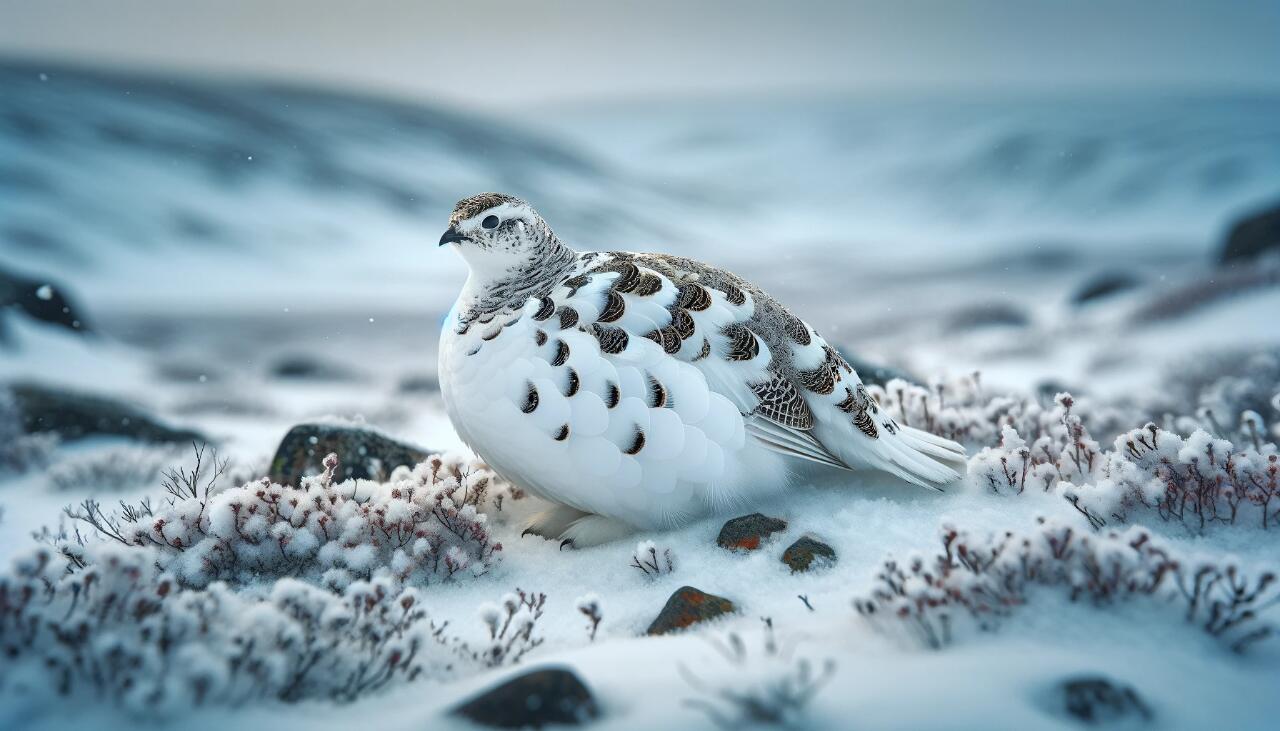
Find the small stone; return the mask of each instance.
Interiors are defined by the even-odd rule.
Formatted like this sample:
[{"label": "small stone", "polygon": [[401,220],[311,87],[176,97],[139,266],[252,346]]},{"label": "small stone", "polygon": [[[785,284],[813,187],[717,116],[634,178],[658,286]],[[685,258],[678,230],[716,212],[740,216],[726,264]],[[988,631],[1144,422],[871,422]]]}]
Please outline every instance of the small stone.
[{"label": "small stone", "polygon": [[736,611],[734,603],[728,599],[703,592],[690,586],[684,586],[674,592],[659,614],[646,631],[646,635],[663,635]]},{"label": "small stone", "polygon": [[1088,725],[1100,725],[1141,721],[1150,721],[1154,716],[1153,712],[1132,687],[1117,683],[1103,676],[1081,676],[1065,679],[1059,686],[1061,709],[1069,716]]},{"label": "small stone", "polygon": [[758,512],[726,521],[717,538],[717,544],[723,548],[731,550],[752,551],[757,550],[764,540],[768,539],[773,533],[785,530],[788,524],[783,520],[766,516]]},{"label": "small stone", "polygon": [[802,536],[784,551],[780,560],[790,567],[793,572],[805,572],[815,567],[815,561],[820,566],[834,564],[837,558],[835,550],[827,544],[809,536]]},{"label": "small stone", "polygon": [[454,708],[452,714],[462,716],[478,724],[496,728],[540,728],[548,724],[581,725],[599,717],[600,711],[591,692],[574,672],[566,668],[551,667],[532,670],[510,679],[484,692]]}]

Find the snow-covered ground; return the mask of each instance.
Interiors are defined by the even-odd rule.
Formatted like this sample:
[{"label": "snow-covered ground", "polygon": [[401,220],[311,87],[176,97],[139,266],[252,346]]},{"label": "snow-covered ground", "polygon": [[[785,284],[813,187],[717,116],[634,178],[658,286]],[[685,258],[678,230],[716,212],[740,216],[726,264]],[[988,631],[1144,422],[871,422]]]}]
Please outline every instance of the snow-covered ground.
[{"label": "snow-covered ground", "polygon": [[[1139,418],[1195,415],[1200,402],[1170,403],[1179,371],[1280,347],[1280,289],[1236,285],[1184,313],[1161,317],[1160,303],[1216,277],[1214,250],[1230,216],[1280,194],[1280,99],[818,102],[797,100],[545,110],[498,120],[338,94],[7,66],[0,73],[0,265],[60,282],[80,298],[100,336],[84,338],[8,316],[8,343],[0,342],[0,381],[37,380],[126,398],[169,421],[208,433],[245,474],[261,469],[287,428],[329,415],[362,422],[435,450],[460,449],[432,384],[438,325],[462,279],[461,264],[434,246],[453,200],[485,188],[526,195],[575,247],[668,249],[727,265],[770,291],[850,352],[930,380],[981,371],[984,387],[1026,397],[1069,390],[1094,406]],[[503,559],[485,575],[424,587],[426,611],[463,642],[485,642],[478,608],[519,587],[549,596],[536,633],[546,639],[516,666],[485,670],[465,664],[338,705],[322,700],[205,706],[148,721],[187,728],[344,728],[375,722],[386,729],[462,726],[444,713],[459,701],[524,668],[556,664],[573,667],[598,696],[602,729],[709,728],[713,721],[684,700],[710,698],[685,677],[731,691],[788,675],[798,657],[836,666],[798,724],[806,728],[1073,728],[1077,723],[1050,707],[1053,683],[1073,674],[1102,674],[1133,687],[1151,706],[1157,728],[1270,728],[1280,711],[1280,639],[1257,643],[1243,656],[1231,652],[1162,599],[1145,597],[1098,608],[1045,586],[992,633],[958,626],[953,644],[933,651],[861,618],[852,603],[871,591],[885,556],[932,555],[944,522],[975,531],[1035,532],[1039,516],[1090,533],[1087,519],[1057,494],[996,495],[973,487],[933,496],[858,474],[799,479],[786,501],[757,509],[788,521],[789,529],[752,554],[731,553],[714,545],[725,516],[645,538],[673,551],[675,572],[652,579],[630,566],[635,540],[575,551],[521,533],[520,517],[537,508],[530,497],[489,516]],[[0,477],[0,563],[30,551],[35,529],[58,526],[62,507],[92,496],[109,505],[162,492],[140,456],[142,479],[105,487],[66,478],[76,463],[123,449],[119,442],[92,440],[56,450],[51,468]],[[1169,549],[1258,573],[1279,568],[1275,529],[1220,525],[1201,532],[1135,513]],[[86,693],[57,705],[0,691],[0,728],[135,727],[139,716]],[[731,599],[739,613],[674,637],[641,636],[673,590],[686,584]],[[813,534],[836,549],[835,566],[793,575],[778,557],[801,534]],[[1076,306],[1071,295],[1102,273],[1131,275],[1138,284],[1115,296]],[[600,597],[604,619],[593,642],[574,602],[587,593]],[[734,632],[746,641],[747,664],[730,664],[715,648]],[[766,653],[763,616],[794,657]],[[280,376],[289,361],[314,367],[318,376]]]}]

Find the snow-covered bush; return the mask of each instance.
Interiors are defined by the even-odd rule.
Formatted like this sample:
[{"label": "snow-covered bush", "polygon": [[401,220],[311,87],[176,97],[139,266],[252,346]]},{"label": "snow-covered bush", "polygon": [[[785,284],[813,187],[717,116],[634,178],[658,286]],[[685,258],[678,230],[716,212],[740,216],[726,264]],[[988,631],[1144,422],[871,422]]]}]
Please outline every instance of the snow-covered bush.
[{"label": "snow-covered bush", "polygon": [[227,464],[197,447],[195,468],[170,470],[163,479],[167,495],[157,508],[148,500],[109,514],[93,499],[68,512],[74,526],[89,526],[90,532],[44,531],[44,546],[0,576],[0,691],[94,697],[135,710],[178,710],[192,705],[238,703],[251,699],[348,701],[392,683],[427,675],[440,677],[462,666],[476,669],[514,663],[544,642],[536,630],[547,596],[518,590],[480,612],[487,632],[478,639],[444,634],[449,622],[432,623],[423,605],[420,588],[433,582],[486,573],[502,548],[489,537],[484,509],[506,488],[483,464],[435,455],[416,467],[396,469],[386,484],[357,479],[335,484],[336,455],[324,459],[325,472],[295,488],[259,480],[228,488],[219,484]]},{"label": "snow-covered bush", "polygon": [[[883,386],[869,385],[867,391],[887,413],[900,423],[930,432],[972,447],[995,445],[1009,427],[1033,441],[1062,427],[1062,405],[1057,401],[1046,406],[1036,398],[990,392],[982,386],[980,374],[976,372],[959,378],[933,381],[929,388],[900,379],[892,379]],[[1117,433],[1135,420],[1145,420],[1145,413],[1124,404],[1090,403],[1084,412],[1092,429],[1103,434]]]},{"label": "snow-covered bush", "polygon": [[1028,486],[1047,491],[1060,482],[1092,476],[1100,461],[1098,444],[1091,438],[1080,417],[1073,413],[1074,399],[1065,393],[1055,397],[1055,409],[1039,412],[1049,419],[1038,419],[1035,425],[1022,427],[1035,435],[1030,445],[1020,434],[1016,425],[1008,424],[1002,427],[999,446],[982,448],[969,462],[969,482],[979,488],[998,493],[1022,493]]},{"label": "snow-covered bush", "polygon": [[1280,348],[1270,347],[1261,349],[1229,350],[1201,352],[1172,364],[1163,380],[1152,409],[1157,413],[1173,412],[1187,415],[1162,425],[1188,433],[1200,427],[1219,437],[1231,439],[1249,435],[1239,430],[1247,413],[1275,422],[1268,439],[1280,439]]},{"label": "snow-covered bush", "polygon": [[462,655],[486,667],[497,667],[518,662],[523,656],[543,643],[543,638],[534,636],[537,622],[542,618],[547,595],[540,593],[526,592],[517,588],[514,593],[504,596],[500,605],[488,604],[480,606],[479,615],[488,632],[488,643],[477,650],[464,642],[458,642],[458,648]]},{"label": "snow-covered bush", "polygon": [[[99,535],[124,546],[154,548],[158,565],[184,586],[201,587],[216,581],[238,584],[270,577],[291,576],[317,580],[338,591],[382,568],[397,581],[425,585],[434,580],[485,574],[503,548],[491,538],[483,509],[493,492],[500,492],[497,476],[480,464],[455,457],[433,456],[415,468],[398,467],[384,483],[356,479],[334,484],[337,456],[326,457],[324,474],[302,480],[301,486],[284,486],[265,479],[225,488],[218,481],[226,463],[207,462],[201,449],[194,470],[171,473],[161,505],[145,500],[108,514],[96,500],[88,499],[67,514]],[[57,547],[70,557],[80,548],[65,541]]]},{"label": "snow-covered bush", "polygon": [[659,549],[653,540],[645,540],[638,543],[633,553],[631,566],[641,571],[645,576],[653,578],[666,574],[672,573],[675,569],[675,563],[673,554],[670,548]]},{"label": "snow-covered bush", "polygon": [[1123,532],[1083,535],[1068,527],[1042,523],[1039,529],[1027,535],[974,536],[951,527],[942,529],[942,551],[931,558],[915,557],[904,563],[888,558],[876,577],[877,587],[867,596],[854,600],[857,611],[882,630],[903,629],[915,640],[935,650],[951,643],[956,622],[968,620],[984,631],[996,628],[1003,619],[1032,600],[1036,588],[1053,588],[1066,593],[1070,600],[1102,605],[1143,597],[1175,603],[1185,617],[1238,653],[1272,634],[1275,629],[1258,616],[1261,609],[1280,601],[1274,573],[1249,577],[1232,564],[1181,560],[1153,539],[1147,531],[1132,527]]},{"label": "snow-covered bush", "polygon": [[147,714],[176,712],[201,704],[236,704],[259,697],[291,702],[311,697],[347,701],[396,681],[436,671],[440,630],[429,622],[417,589],[400,589],[388,578],[352,582],[338,594],[292,578],[280,578],[258,595],[239,591],[221,582],[194,590],[157,566],[156,550],[98,544],[87,549],[82,570],[68,573],[46,547],[18,560],[12,570],[0,577],[0,689],[30,697],[89,696]]},{"label": "snow-covered bush", "polygon": [[1247,412],[1244,422],[1245,441],[1237,445],[1199,428],[1186,438],[1150,423],[1117,436],[1110,450],[1102,451],[1073,411],[1074,400],[1067,394],[1058,394],[1055,427],[1040,430],[1040,435],[1029,445],[1012,426],[1005,426],[999,446],[985,448],[969,460],[969,482],[976,488],[1000,494],[1021,494],[1027,489],[1056,492],[1073,505],[1096,529],[1111,523],[1130,523],[1144,513],[1155,513],[1161,520],[1179,522],[1198,532],[1216,524],[1272,526],[1280,522],[1280,461],[1275,444],[1265,441],[1266,426],[1259,414]]},{"label": "snow-covered bush", "polygon": [[1113,449],[1106,454],[1095,483],[1082,485],[1066,484],[1058,487],[1062,495],[1093,516],[1107,515],[1120,522],[1130,522],[1133,511],[1151,508],[1165,521],[1178,521],[1199,532],[1211,524],[1258,525],[1265,529],[1280,523],[1280,462],[1275,444],[1258,441],[1238,446],[1199,429],[1185,438],[1150,424],[1117,437]]},{"label": "snow-covered bush", "polygon": [[47,474],[49,484],[55,489],[65,491],[114,492],[154,483],[175,460],[178,455],[172,447],[128,445],[116,447],[107,450],[65,457],[48,469]]},{"label": "snow-covered bush", "polygon": [[677,667],[690,689],[700,693],[700,697],[686,699],[685,705],[703,711],[716,726],[725,729],[740,729],[745,727],[776,726],[791,728],[807,728],[805,715],[808,705],[821,689],[835,674],[835,661],[828,658],[818,666],[808,658],[793,658],[782,649],[775,636],[772,618],[761,618],[765,626],[762,652],[750,654],[740,635],[731,632],[723,643],[712,640],[712,645],[732,668],[730,675],[734,680],[732,685],[714,686],[700,678],[683,665]]}]

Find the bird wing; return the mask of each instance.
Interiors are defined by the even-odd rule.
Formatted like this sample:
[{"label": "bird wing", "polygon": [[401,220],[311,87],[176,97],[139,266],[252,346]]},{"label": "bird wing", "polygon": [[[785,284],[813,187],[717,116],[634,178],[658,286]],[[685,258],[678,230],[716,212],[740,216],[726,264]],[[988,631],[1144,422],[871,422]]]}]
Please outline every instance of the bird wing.
[{"label": "bird wing", "polygon": [[661,345],[665,354],[698,367],[712,390],[728,398],[744,417],[746,432],[767,448],[796,457],[842,468],[871,468],[890,472],[912,483],[936,489],[959,478],[964,460],[964,449],[955,443],[896,423],[868,394],[855,370],[814,329],[761,290],[733,274],[690,259],[658,254],[611,254],[593,268],[596,272],[618,272],[607,292],[616,325]]}]

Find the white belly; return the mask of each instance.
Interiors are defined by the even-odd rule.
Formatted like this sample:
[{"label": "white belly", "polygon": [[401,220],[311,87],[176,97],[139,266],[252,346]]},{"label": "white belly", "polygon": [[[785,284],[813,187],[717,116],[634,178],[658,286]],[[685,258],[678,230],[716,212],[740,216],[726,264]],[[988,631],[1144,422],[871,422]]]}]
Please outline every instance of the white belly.
[{"label": "white belly", "polygon": [[[785,460],[745,435],[743,417],[727,398],[710,390],[699,369],[663,354],[661,346],[639,337],[619,356],[603,356],[593,335],[576,329],[562,330],[533,319],[536,302],[517,313],[496,316],[487,326],[475,322],[464,335],[457,333],[454,315],[444,324],[439,359],[440,384],[447,411],[460,437],[501,475],[543,498],[643,528],[666,528],[713,512],[736,508],[765,493],[784,488]],[[661,382],[669,395],[669,404],[655,408],[646,403],[651,377]],[[618,387],[620,395],[611,409],[607,404],[611,384]],[[556,365],[559,341],[564,341],[569,356]],[[644,431],[644,445],[636,451],[636,428]],[[536,407],[529,409],[531,384],[537,393]],[[540,328],[548,337],[538,345]],[[576,386],[569,385],[571,370],[576,377]]]}]

